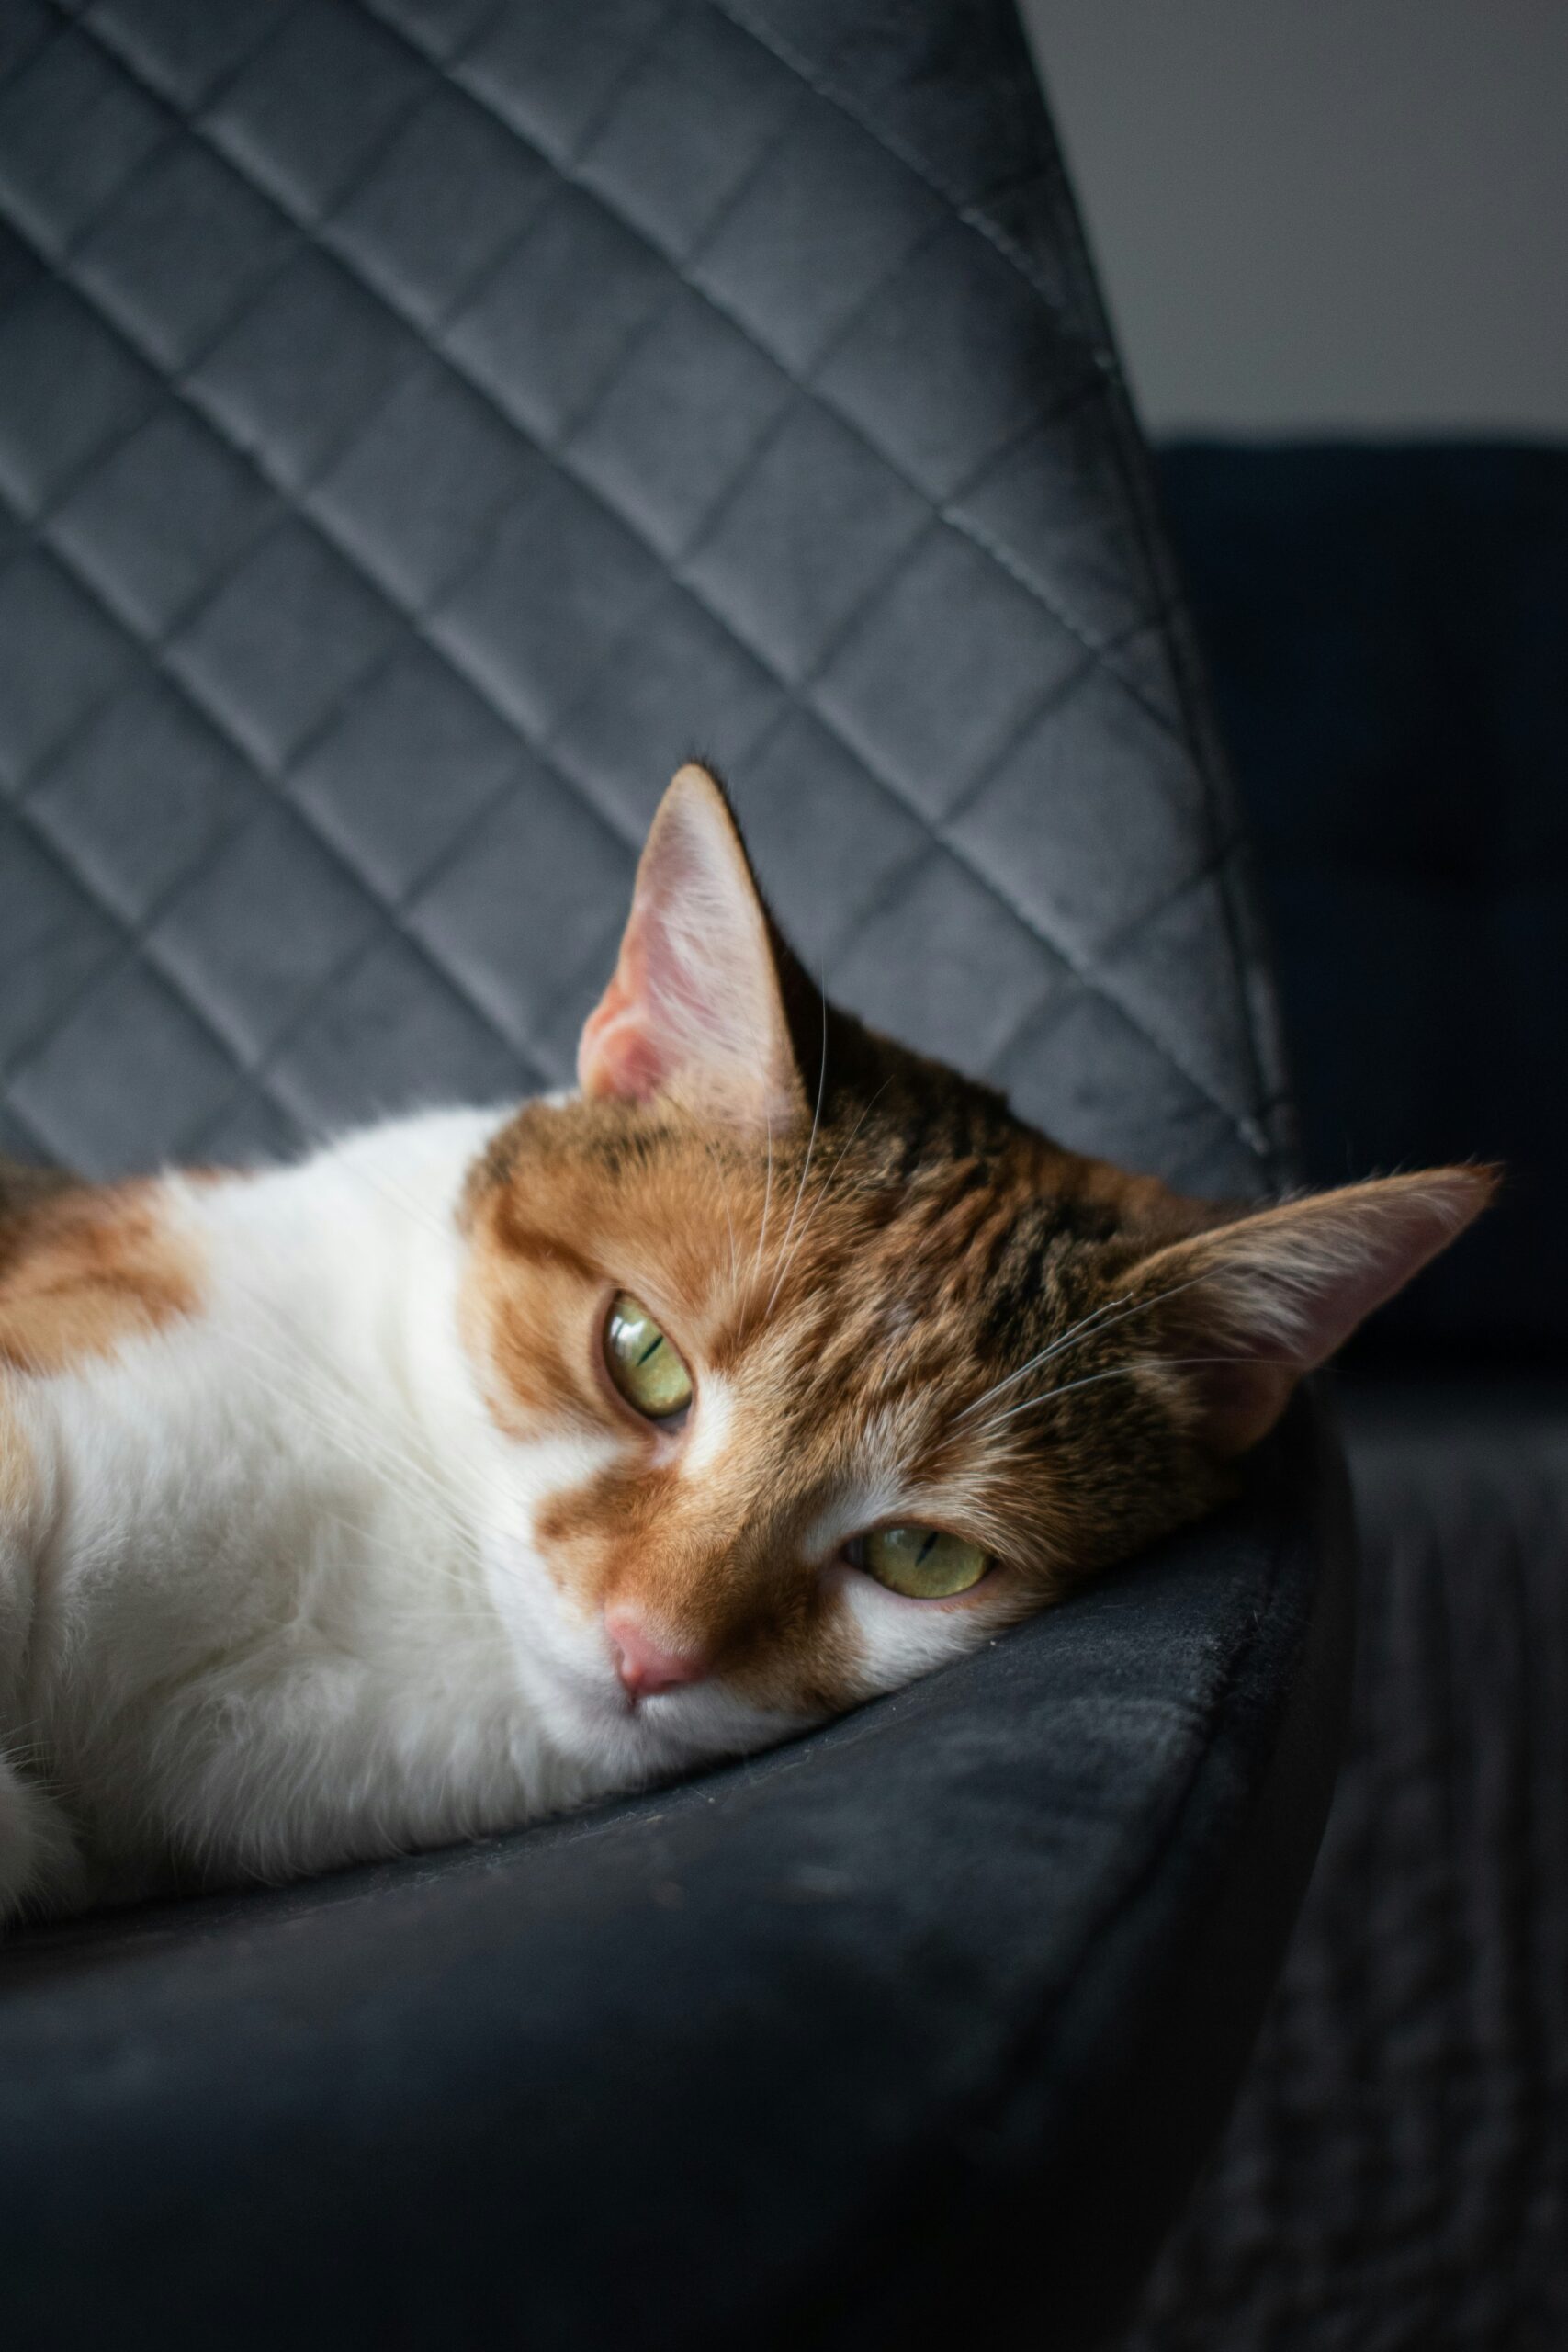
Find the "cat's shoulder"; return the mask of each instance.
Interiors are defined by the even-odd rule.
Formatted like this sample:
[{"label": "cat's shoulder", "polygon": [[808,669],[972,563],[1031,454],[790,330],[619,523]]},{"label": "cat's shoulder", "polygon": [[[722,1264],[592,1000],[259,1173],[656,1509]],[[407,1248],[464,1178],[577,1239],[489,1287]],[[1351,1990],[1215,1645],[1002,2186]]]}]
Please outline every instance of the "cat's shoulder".
[{"label": "cat's shoulder", "polygon": [[88,1182],[65,1171],[0,1159],[0,1366],[25,1374],[54,1374],[210,1312],[220,1317],[236,1285],[251,1291],[274,1269],[281,1286],[305,1279],[343,1300],[405,1255],[414,1236],[457,1232],[457,1211],[468,1173],[507,1114],[494,1108],[431,1111],[349,1130],[288,1165],[248,1170],[190,1169],[104,1183]]},{"label": "cat's shoulder", "polygon": [[27,1224],[46,1205],[58,1202],[62,1195],[85,1189],[82,1181],[68,1171],[50,1166],[28,1164],[0,1154],[0,1263],[13,1236],[19,1236]]},{"label": "cat's shoulder", "polygon": [[154,1177],[101,1185],[85,1182],[62,1170],[0,1159],[0,1363],[24,1374],[54,1374],[84,1357],[107,1355],[125,1339],[155,1330],[198,1311],[204,1290],[199,1246],[179,1205],[192,1179]]}]

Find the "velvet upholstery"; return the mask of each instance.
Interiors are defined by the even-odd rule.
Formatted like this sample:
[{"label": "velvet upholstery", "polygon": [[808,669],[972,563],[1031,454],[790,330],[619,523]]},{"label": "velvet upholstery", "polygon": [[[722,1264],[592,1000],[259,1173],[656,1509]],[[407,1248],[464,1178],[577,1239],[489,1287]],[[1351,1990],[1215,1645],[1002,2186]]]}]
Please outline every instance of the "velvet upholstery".
[{"label": "velvet upholstery", "polygon": [[[502,1842],[281,1891],[198,1901],[25,1939],[0,1964],[1,2298],[29,2351],[83,2344],[114,2308],[161,2313],[161,2342],[310,2342],[344,2352],[439,2342],[665,2347],[945,2341],[969,2324],[1024,2335],[1048,2273],[1055,2343],[1084,2342],[1130,2292],[1229,2084],[1257,1986],[1229,1944],[1213,1964],[1243,1986],[1241,2015],[1216,2016],[1204,1970],[1201,2079],[1174,2086],[1151,2143],[1143,2071],[1169,2063],[1167,2006],[1274,1751],[1280,1685],[1298,1664],[1317,1551],[1342,1540],[1338,1471],[1303,1413],[1269,1465],[1257,1500],[981,1656],[802,1743],[670,1792]],[[1335,1627],[1324,1625],[1308,1753],[1291,1757],[1284,1847],[1248,1871],[1246,1929],[1273,1943],[1299,1892],[1296,1820],[1326,1794],[1317,1738],[1335,1723]]]},{"label": "velvet upholstery", "polygon": [[[0,1140],[97,1170],[175,1154],[263,1156],[351,1114],[560,1080],[623,913],[637,842],[671,766],[694,745],[726,765],[785,928],[850,1003],[1001,1083],[1056,1134],[1202,1188],[1249,1195],[1284,1173],[1285,1114],[1266,961],[1147,474],[1025,48],[1003,0],[14,0],[0,32]],[[957,1670],[774,1757],[601,1815],[468,1852],[18,1937],[0,1955],[0,2295],[28,2341],[369,2345],[865,2343],[985,2323],[988,2341],[1090,2342],[1128,2299],[1235,2080],[1317,1837],[1343,1687],[1348,1537],[1335,1447],[1306,1400],[1232,1515]]]},{"label": "velvet upholstery", "polygon": [[467,1100],[561,1080],[612,951],[637,849],[663,784],[694,747],[727,768],[786,927],[831,987],[866,1013],[1008,1085],[1060,1135],[1216,1191],[1249,1191],[1274,1169],[1280,1086],[1263,967],[1136,441],[1021,35],[1007,5],[818,7],[801,0],[606,0],[457,6],[17,0],[0,100],[1,838],[0,1142],[105,1170],[164,1154],[255,1152],[420,1094]]}]

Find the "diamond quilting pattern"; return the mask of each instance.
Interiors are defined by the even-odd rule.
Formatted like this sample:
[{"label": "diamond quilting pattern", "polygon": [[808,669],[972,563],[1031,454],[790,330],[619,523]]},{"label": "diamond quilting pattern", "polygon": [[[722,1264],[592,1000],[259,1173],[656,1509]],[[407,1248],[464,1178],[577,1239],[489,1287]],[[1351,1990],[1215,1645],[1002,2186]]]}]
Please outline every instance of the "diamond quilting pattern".
[{"label": "diamond quilting pattern", "polygon": [[206,112],[205,129],[224,153],[296,216],[314,220],[339,203],[425,90],[427,78],[408,49],[361,9],[342,0],[313,0],[310,6],[291,11],[272,38],[262,42]]},{"label": "diamond quilting pattern", "polygon": [[0,416],[0,492],[17,514],[31,518],[152,408],[158,396],[155,378],[67,288],[51,282],[20,241],[9,240],[0,286],[0,382],[5,387]]},{"label": "diamond quilting pattern", "polygon": [[[220,6],[203,6],[201,0],[96,0],[93,9],[93,30],[118,53],[134,57],[137,76],[181,110],[199,108],[278,28],[288,8],[288,0],[223,0]],[[82,13],[82,0],[65,13]]]},{"label": "diamond quilting pattern", "polygon": [[26,819],[47,836],[62,871],[74,871],[103,907],[134,928],[265,803],[238,755],[186,698],[155,675],[141,674],[73,732],[26,803]]},{"label": "diamond quilting pattern", "polygon": [[16,553],[0,577],[0,773],[18,793],[69,737],[78,714],[107,695],[130,672],[134,656],[131,642],[44,548]]},{"label": "diamond quilting pattern", "polygon": [[81,240],[71,256],[73,279],[159,368],[186,369],[219,338],[230,322],[243,322],[250,305],[297,246],[291,226],[208,148],[171,138]]},{"label": "diamond quilting pattern", "polygon": [[91,40],[66,30],[53,40],[44,39],[0,92],[0,181],[13,214],[45,252],[62,251],[106,207],[142,160],[163,142],[166,130],[158,107],[141,94]]},{"label": "diamond quilting pattern", "polygon": [[583,145],[580,168],[585,182],[662,249],[677,255],[688,253],[706,238],[805,102],[798,80],[716,9],[680,9],[618,89],[595,134]]},{"label": "diamond quilting pattern", "polygon": [[70,1002],[110,958],[116,940],[113,926],[51,854],[49,842],[39,841],[20,820],[0,811],[0,1052],[10,1061],[23,1057],[48,1034],[62,1004]]},{"label": "diamond quilting pattern", "polygon": [[190,412],[162,406],[86,474],[58,503],[49,529],[52,542],[112,609],[150,642],[171,631],[181,614],[194,605],[213,579],[223,575],[276,514],[276,503],[257,476]]},{"label": "diamond quilting pattern", "polygon": [[1062,1137],[1214,1188],[1250,1189],[1271,1171],[1280,1092],[1230,820],[1186,686],[1186,651],[1095,299],[1011,10],[988,0],[944,43],[941,5],[888,12],[765,0],[32,0],[6,15],[0,90],[0,1136],[102,1170],[175,1153],[275,1150],[347,1115],[558,1081],[613,950],[641,829],[671,765],[694,748],[727,764],[787,928],[866,1014],[998,1079]]},{"label": "diamond quilting pattern", "polygon": [[538,772],[512,728],[434,651],[412,639],[404,641],[320,731],[290,772],[290,795],[381,903],[403,903],[424,876],[467,838],[495,799],[509,792],[529,806],[534,794],[513,782],[518,770]]}]

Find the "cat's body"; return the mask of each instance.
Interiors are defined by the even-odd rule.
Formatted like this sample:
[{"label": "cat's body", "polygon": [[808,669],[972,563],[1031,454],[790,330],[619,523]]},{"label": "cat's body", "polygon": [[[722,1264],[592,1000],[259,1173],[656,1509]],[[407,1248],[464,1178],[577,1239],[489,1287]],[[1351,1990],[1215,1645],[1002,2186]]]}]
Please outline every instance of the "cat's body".
[{"label": "cat's body", "polygon": [[[491,1828],[580,1799],[615,1778],[570,1757],[551,1736],[548,1697],[496,1612],[473,1556],[487,1493],[519,1466],[484,1411],[457,1334],[458,1205],[467,1176],[503,1114],[442,1114],[374,1131],[280,1173],[193,1182],[177,1178],[78,1202],[73,1229],[32,1246],[68,1263],[92,1234],[114,1277],[52,1369],[0,1378],[0,1453],[8,1457],[11,1506],[0,1521],[6,1645],[6,1732],[45,1767],[25,1781],[38,1832],[62,1858],[38,1894],[140,1891],[170,1879],[280,1874]],[[12,1302],[13,1351],[49,1364],[59,1290]],[[32,1875],[13,1833],[12,1878]],[[0,1916],[6,1908],[6,1840],[0,1826]]]},{"label": "cat's body", "polygon": [[173,1886],[276,1877],[492,1830],[777,1738],[958,1654],[1223,1495],[1231,1460],[1273,1422],[1296,1376],[1475,1213],[1489,1181],[1468,1170],[1359,1188],[1239,1221],[1048,1145],[987,1093],[873,1038],[809,995],[755,897],[722,801],[688,771],[654,831],[619,971],[583,1038],[583,1094],[506,1111],[435,1113],[364,1133],[278,1173],[168,1177],[109,1191],[0,1182],[0,1917]]}]

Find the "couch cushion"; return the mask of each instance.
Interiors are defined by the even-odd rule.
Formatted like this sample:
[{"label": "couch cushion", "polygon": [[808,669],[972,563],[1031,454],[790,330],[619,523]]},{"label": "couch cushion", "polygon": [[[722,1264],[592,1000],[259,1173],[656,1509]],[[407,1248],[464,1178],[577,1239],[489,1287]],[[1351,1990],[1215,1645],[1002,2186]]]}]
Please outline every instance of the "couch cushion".
[{"label": "couch cushion", "polygon": [[536,2352],[692,2352],[1036,2340],[1045,2301],[1052,2345],[1080,2352],[1123,2307],[1227,2101],[1294,1905],[1326,1794],[1345,1663],[1338,1613],[1347,1537],[1339,1475],[1322,1424],[1304,1403],[1258,1465],[1243,1503],[982,1653],[801,1742],[673,1790],[510,1838],[282,1889],[154,1906],[22,1937],[0,1948],[0,2267],[7,2322],[29,2352],[139,2334],[172,2352],[286,2343],[330,2352],[522,2342]]},{"label": "couch cushion", "polygon": [[1001,1080],[1057,1133],[1211,1189],[1250,1191],[1276,1167],[1280,1090],[1264,973],[1115,362],[1010,7],[822,8],[807,0],[510,0],[499,8],[322,0],[284,10],[244,0],[29,0],[8,12],[0,65],[0,1147],[105,1170],[162,1155],[265,1153],[326,1124],[423,1098],[502,1095],[568,1075],[575,1031],[605,971],[640,835],[668,774],[695,746],[728,769],[784,921],[831,984],[865,1012]]}]

